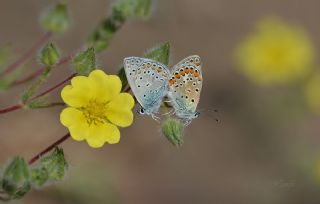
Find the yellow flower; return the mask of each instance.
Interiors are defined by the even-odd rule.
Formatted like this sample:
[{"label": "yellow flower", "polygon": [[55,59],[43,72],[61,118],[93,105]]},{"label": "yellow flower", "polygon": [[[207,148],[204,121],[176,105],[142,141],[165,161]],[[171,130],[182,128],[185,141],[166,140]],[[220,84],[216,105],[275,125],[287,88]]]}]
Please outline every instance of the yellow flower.
[{"label": "yellow flower", "polygon": [[290,83],[309,73],[314,59],[314,49],[308,36],[302,28],[286,24],[276,18],[270,17],[258,22],[255,32],[251,34],[241,43],[239,45],[236,50],[236,60],[241,71],[252,80],[260,84],[268,85],[273,84]]},{"label": "yellow flower", "polygon": [[96,148],[101,147],[106,142],[113,144],[118,143],[120,139],[120,132],[117,126],[122,127],[126,127],[132,124],[133,120],[133,116],[132,109],[134,105],[134,99],[129,93],[120,93],[122,84],[118,76],[114,75],[108,75],[99,69],[91,72],[88,77],[82,76],[75,77],[71,80],[71,84],[64,87],[61,93],[61,97],[66,104],[70,106],[66,108],[61,112],[60,119],[61,123],[68,128],[72,138],[78,141],[86,140],[90,147]]},{"label": "yellow flower", "polygon": [[320,74],[316,74],[307,82],[305,90],[305,95],[307,103],[312,110],[316,113],[320,114]]}]

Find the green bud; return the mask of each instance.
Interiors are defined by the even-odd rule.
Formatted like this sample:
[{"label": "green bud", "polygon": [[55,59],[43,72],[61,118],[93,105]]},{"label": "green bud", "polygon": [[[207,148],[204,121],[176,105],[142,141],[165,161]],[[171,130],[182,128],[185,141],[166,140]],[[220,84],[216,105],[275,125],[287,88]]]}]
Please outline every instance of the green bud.
[{"label": "green bud", "polygon": [[152,0],[137,0],[136,3],[134,11],[136,16],[142,17],[145,18],[149,16],[150,14],[152,2]]},{"label": "green bud", "polygon": [[53,43],[48,43],[41,51],[40,59],[41,63],[47,66],[52,66],[56,64],[59,60],[60,58],[60,54],[57,48],[56,47]]},{"label": "green bud", "polygon": [[49,178],[49,174],[46,168],[42,167],[37,168],[33,169],[31,171],[31,182],[34,186],[38,187],[42,187],[48,180]]},{"label": "green bud", "polygon": [[42,19],[41,22],[42,26],[49,31],[55,33],[61,33],[65,31],[69,28],[70,24],[70,18],[68,13],[67,6],[68,5],[60,3],[46,13],[45,14]]},{"label": "green bud", "polygon": [[86,51],[82,52],[81,52],[74,58],[73,63],[73,67],[74,69],[78,74],[86,76],[90,74],[89,73],[95,69],[96,69],[96,62],[95,51],[93,47],[89,48]]},{"label": "green bud", "polygon": [[181,146],[183,142],[183,136],[184,126],[180,120],[172,118],[168,118],[162,123],[161,128],[162,132],[167,139],[175,146]]},{"label": "green bud", "polygon": [[40,164],[39,164],[41,167],[46,169],[48,173],[49,179],[54,181],[58,181],[63,179],[66,173],[68,166],[67,162],[65,159],[63,149],[59,148],[56,148],[52,154],[44,157],[40,159]]},{"label": "green bud", "polygon": [[31,185],[29,181],[29,171],[28,166],[24,159],[18,156],[13,159],[5,169],[4,172],[2,182],[2,189],[9,195],[13,198],[18,199],[16,198],[20,198],[23,196],[31,189]]}]

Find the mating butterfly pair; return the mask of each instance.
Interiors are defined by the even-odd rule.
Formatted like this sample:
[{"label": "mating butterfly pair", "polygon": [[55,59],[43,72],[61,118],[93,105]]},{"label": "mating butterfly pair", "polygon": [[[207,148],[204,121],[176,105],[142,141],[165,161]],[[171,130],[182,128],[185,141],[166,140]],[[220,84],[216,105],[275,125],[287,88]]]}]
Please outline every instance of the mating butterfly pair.
[{"label": "mating butterfly pair", "polygon": [[128,82],[138,102],[140,103],[141,107],[140,113],[150,115],[154,118],[159,109],[164,97],[167,96],[174,109],[177,116],[187,122],[189,122],[200,114],[196,110],[200,97],[200,94],[202,86],[202,80],[201,61],[199,56],[193,55],[184,59],[174,66],[171,73],[166,66],[156,61],[144,58],[134,57],[129,57],[124,59],[124,66]]}]

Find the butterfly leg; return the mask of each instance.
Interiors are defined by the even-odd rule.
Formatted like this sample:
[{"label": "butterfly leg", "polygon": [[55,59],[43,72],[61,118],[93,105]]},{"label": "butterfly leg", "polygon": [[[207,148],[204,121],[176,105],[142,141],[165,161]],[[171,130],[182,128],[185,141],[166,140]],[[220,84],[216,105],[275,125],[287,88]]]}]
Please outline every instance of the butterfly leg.
[{"label": "butterfly leg", "polygon": [[192,120],[184,120],[183,122],[185,127],[189,125],[190,124]]},{"label": "butterfly leg", "polygon": [[165,115],[169,115],[170,116],[174,114],[175,112],[174,108],[173,110],[172,108],[171,110],[167,112],[162,114],[164,116]]},{"label": "butterfly leg", "polygon": [[160,117],[157,116],[153,114],[151,115],[154,120],[159,123],[160,123]]}]

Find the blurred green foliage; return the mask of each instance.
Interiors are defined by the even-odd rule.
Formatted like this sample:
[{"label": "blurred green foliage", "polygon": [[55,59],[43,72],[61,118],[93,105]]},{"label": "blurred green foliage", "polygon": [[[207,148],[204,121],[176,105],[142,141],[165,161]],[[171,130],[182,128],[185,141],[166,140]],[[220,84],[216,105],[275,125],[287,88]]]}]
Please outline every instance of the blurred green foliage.
[{"label": "blurred green foliage", "polygon": [[68,13],[67,5],[63,3],[59,3],[53,8],[47,11],[43,16],[41,20],[41,23],[44,28],[50,32],[56,33],[60,33],[64,32],[69,28],[70,24],[70,17]]}]

